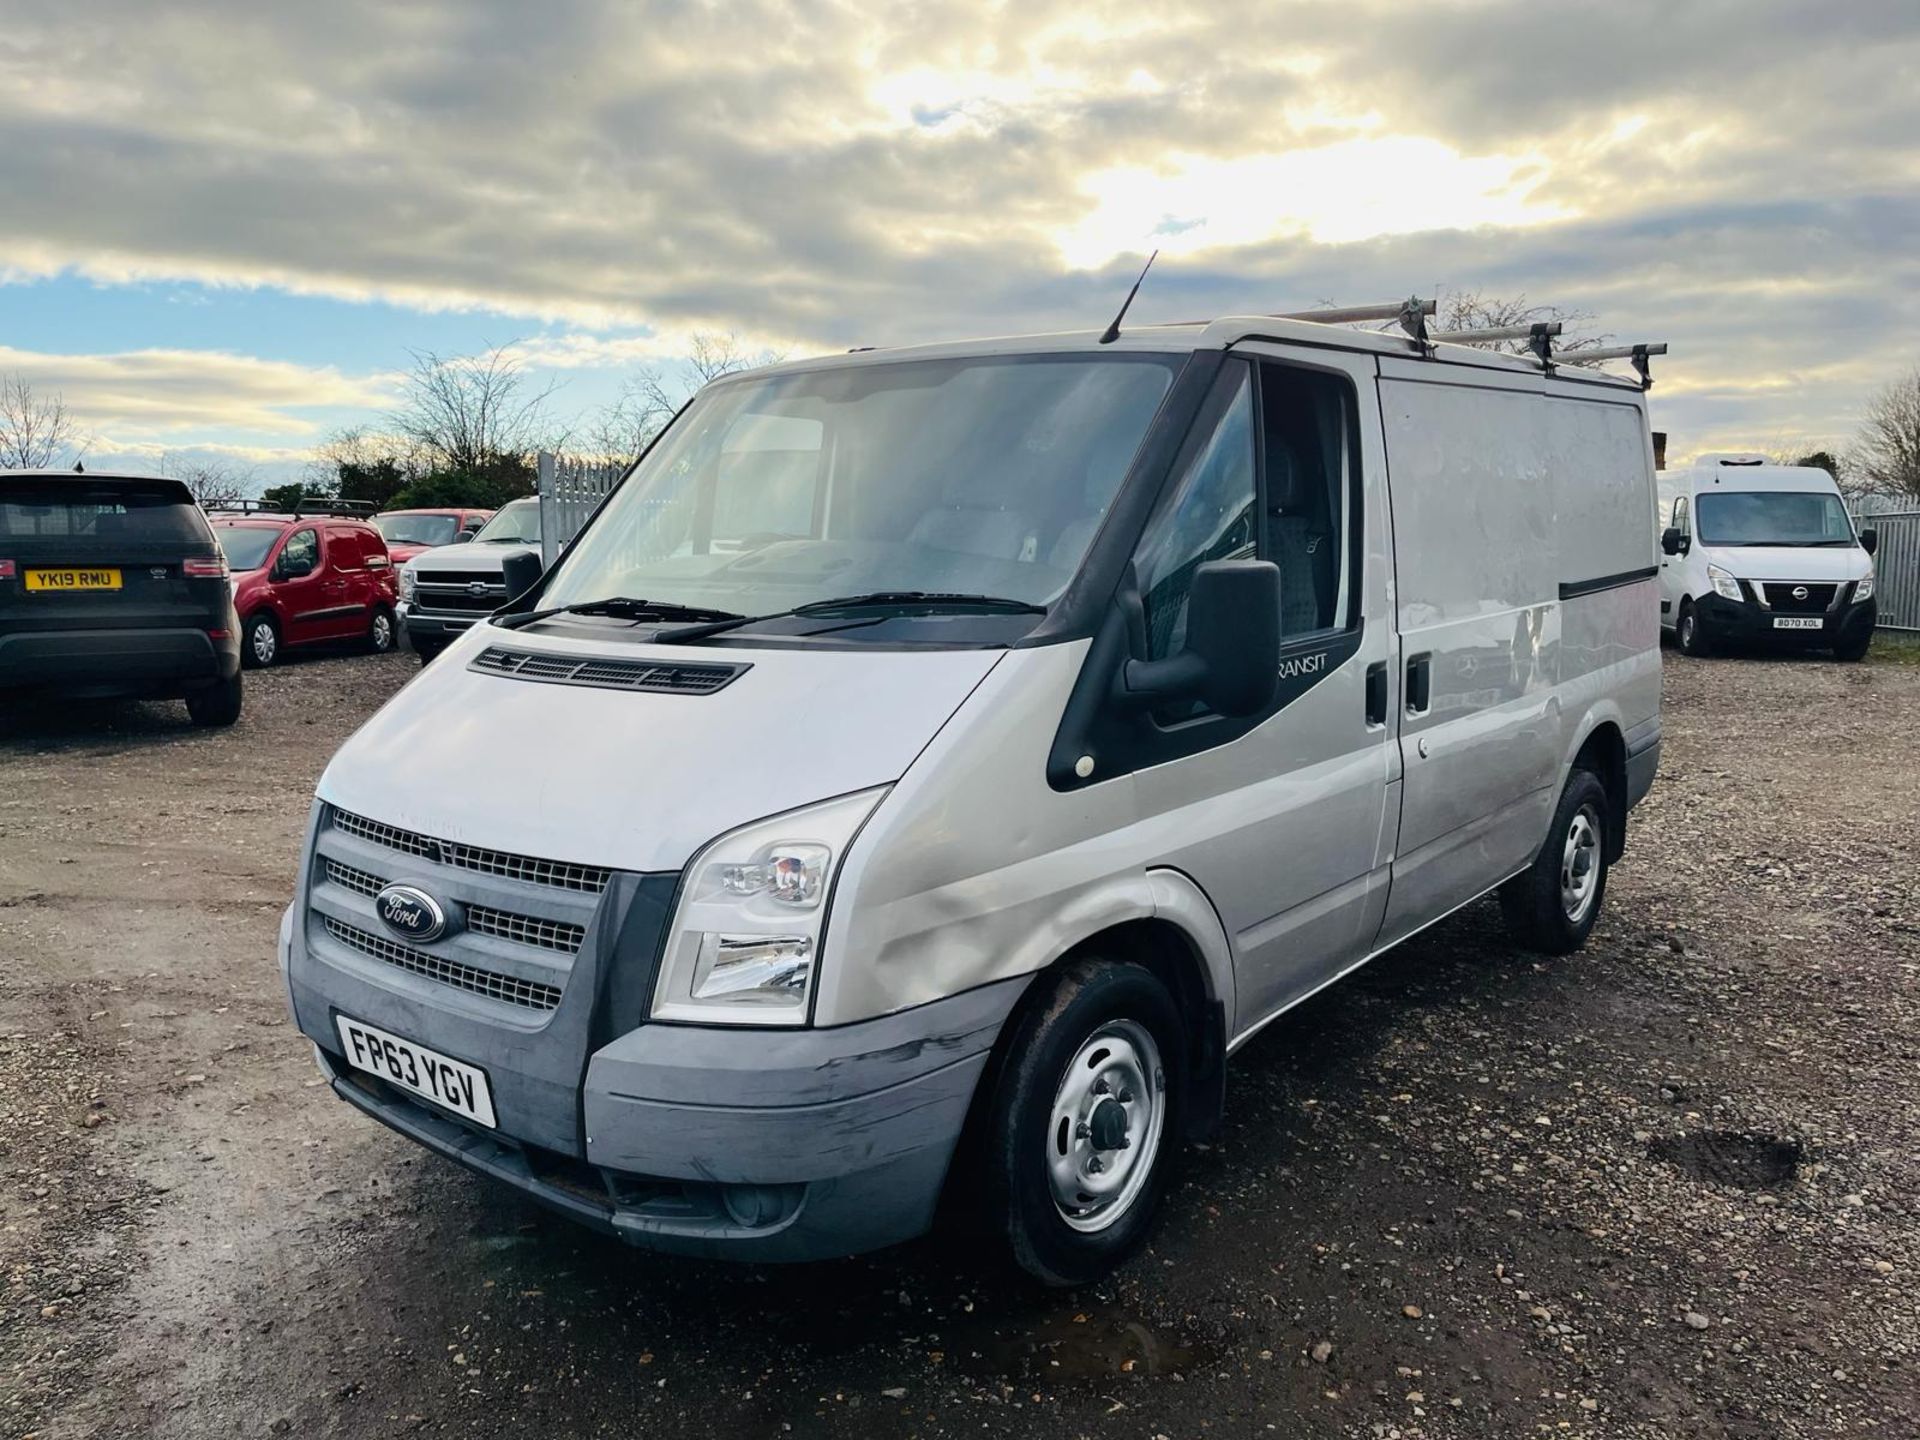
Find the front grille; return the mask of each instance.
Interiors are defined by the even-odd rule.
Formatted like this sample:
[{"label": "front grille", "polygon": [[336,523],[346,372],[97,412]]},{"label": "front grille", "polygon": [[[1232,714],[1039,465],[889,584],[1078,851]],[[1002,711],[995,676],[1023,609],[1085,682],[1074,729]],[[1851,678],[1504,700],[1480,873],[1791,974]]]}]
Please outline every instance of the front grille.
[{"label": "front grille", "polygon": [[520,915],[480,905],[471,905],[466,910],[466,926],[471,931],[522,944],[569,954],[578,952],[584,938],[585,928],[578,924]]},{"label": "front grille", "polygon": [[326,931],[336,940],[372,958],[465,991],[531,1010],[550,1011],[558,1006],[562,993],[557,987],[523,979],[415,950],[327,916],[323,918]]},{"label": "front grille", "polygon": [[377,896],[387,883],[383,878],[327,858],[324,864],[325,874],[331,882],[368,896]]},{"label": "front grille", "polygon": [[333,808],[330,821],[335,828],[375,845],[451,866],[540,885],[588,893],[604,892],[612,873],[605,869],[524,856],[429,837]]},{"label": "front grille", "polygon": [[[1824,612],[1832,607],[1838,587],[1835,583],[1787,582],[1763,582],[1764,597],[1769,608],[1777,612],[1810,614]],[[1805,590],[1805,597],[1798,597],[1793,593],[1797,590]]]},{"label": "front grille", "polygon": [[490,613],[504,605],[507,598],[504,588],[493,589],[477,595],[462,590],[446,591],[421,586],[416,589],[416,606],[423,611],[448,612],[477,615]]},{"label": "front grille", "polygon": [[750,667],[738,664],[666,663],[525,651],[491,646],[469,663],[473,670],[527,680],[654,693],[706,695],[722,689]]}]

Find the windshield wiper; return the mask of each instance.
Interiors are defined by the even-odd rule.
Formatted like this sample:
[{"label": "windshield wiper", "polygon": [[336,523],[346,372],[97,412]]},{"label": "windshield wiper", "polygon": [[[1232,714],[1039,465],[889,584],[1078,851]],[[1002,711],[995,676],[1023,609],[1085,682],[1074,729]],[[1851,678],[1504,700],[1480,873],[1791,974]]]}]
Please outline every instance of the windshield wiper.
[{"label": "windshield wiper", "polygon": [[628,619],[651,619],[729,623],[741,622],[753,618],[709,607],[690,606],[668,601],[657,601],[625,596],[614,596],[527,612],[498,619],[494,623],[503,628],[517,629],[541,619],[562,614],[602,615]]},{"label": "windshield wiper", "polygon": [[870,609],[893,609],[903,613],[963,613],[970,610],[988,610],[1012,613],[1044,615],[1047,607],[1021,600],[984,594],[898,590],[884,590],[819,600],[762,615],[730,617],[654,635],[654,643],[681,643],[695,641],[762,621]]}]

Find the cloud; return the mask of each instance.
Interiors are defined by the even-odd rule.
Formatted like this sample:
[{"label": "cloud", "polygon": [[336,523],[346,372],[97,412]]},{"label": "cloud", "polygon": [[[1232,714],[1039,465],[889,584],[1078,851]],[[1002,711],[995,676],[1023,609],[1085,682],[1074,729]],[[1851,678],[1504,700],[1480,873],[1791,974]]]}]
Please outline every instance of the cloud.
[{"label": "cloud", "polygon": [[584,331],[540,342],[547,365],[573,369],[644,361],[699,327],[793,353],[958,334],[1098,325],[1155,244],[1168,248],[1139,308],[1175,316],[1374,299],[1452,283],[1596,310],[1609,331],[1675,343],[1658,400],[1685,426],[1753,424],[1782,412],[1822,434],[1842,425],[1869,375],[1910,359],[1920,314],[1912,220],[1920,173],[1920,13],[1911,0],[1615,0],[1604,6],[1541,5],[1530,0],[1337,0],[1144,7],[1094,0],[896,7],[778,3],[435,3],[261,8],[252,0],[154,6],[147,0],[13,0],[0,50],[0,278],[75,270],[108,282],[155,278],[504,313]]},{"label": "cloud", "polygon": [[[312,440],[321,432],[323,412],[356,411],[389,405],[395,397],[391,377],[350,377],[333,370],[222,352],[158,349],[99,355],[38,353],[0,346],[0,372],[26,375],[43,392],[57,392],[92,431],[94,448],[130,453],[156,449],[208,431]],[[271,458],[279,447],[267,447],[259,458]]]}]

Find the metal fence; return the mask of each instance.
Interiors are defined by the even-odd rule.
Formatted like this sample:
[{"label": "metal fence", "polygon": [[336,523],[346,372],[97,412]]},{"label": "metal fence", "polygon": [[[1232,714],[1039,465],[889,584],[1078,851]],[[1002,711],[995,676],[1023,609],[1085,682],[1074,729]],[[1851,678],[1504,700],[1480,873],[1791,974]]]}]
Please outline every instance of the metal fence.
[{"label": "metal fence", "polygon": [[1906,513],[1861,515],[1861,523],[1878,531],[1878,546],[1875,558],[1878,627],[1908,631],[1920,631],[1920,510]]},{"label": "metal fence", "polygon": [[623,464],[595,462],[543,451],[537,456],[538,490],[541,512],[542,557],[545,564],[551,567],[561,548],[578,533],[597,506],[619,481],[627,467]]}]

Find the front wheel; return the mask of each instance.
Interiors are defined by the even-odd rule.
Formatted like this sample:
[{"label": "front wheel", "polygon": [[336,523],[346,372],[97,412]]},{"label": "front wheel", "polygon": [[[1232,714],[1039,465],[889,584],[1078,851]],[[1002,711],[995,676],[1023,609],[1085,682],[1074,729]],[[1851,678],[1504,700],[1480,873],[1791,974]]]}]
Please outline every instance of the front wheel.
[{"label": "front wheel", "polygon": [[1145,1242],[1179,1143],[1187,1080],[1186,1033],[1173,1000],[1158,978],[1139,965],[1090,958],[1073,963],[1016,1023],[986,1118],[987,1210],[1022,1269],[1049,1286],[1074,1286],[1100,1279]]},{"label": "front wheel", "polygon": [[1869,651],[1873,637],[1873,629],[1863,627],[1858,636],[1848,637],[1844,636],[1834,648],[1834,653],[1837,659],[1847,662],[1857,662],[1863,660]]},{"label": "front wheel", "polygon": [[243,628],[241,654],[243,664],[249,668],[268,668],[278,660],[280,637],[277,627],[270,615],[263,612],[249,617]]},{"label": "front wheel", "polygon": [[1499,898],[1510,933],[1520,946],[1546,954],[1568,954],[1583,945],[1597,920],[1607,883],[1609,798],[1601,779],[1590,770],[1574,768],[1563,791],[1545,842],[1532,865],[1500,888]]},{"label": "front wheel", "polygon": [[1676,644],[1683,654],[1697,658],[1710,654],[1710,645],[1702,629],[1696,609],[1690,600],[1683,600],[1676,628]]},{"label": "front wheel", "polygon": [[423,668],[430,664],[446,647],[445,642],[426,642],[415,638],[412,643],[420,664]]}]

